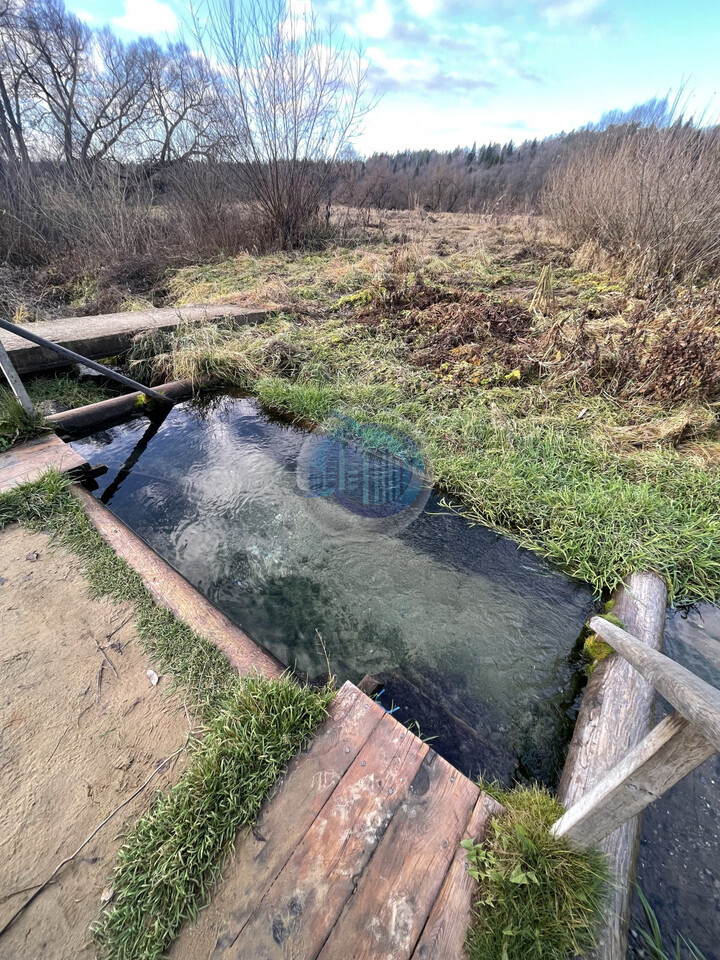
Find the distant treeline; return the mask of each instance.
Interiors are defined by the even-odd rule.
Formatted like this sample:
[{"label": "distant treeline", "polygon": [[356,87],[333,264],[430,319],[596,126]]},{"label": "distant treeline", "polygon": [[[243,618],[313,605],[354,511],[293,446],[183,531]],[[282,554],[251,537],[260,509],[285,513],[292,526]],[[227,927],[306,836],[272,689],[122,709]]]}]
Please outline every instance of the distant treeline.
[{"label": "distant treeline", "polygon": [[525,141],[519,145],[491,143],[442,152],[435,150],[406,151],[394,154],[380,153],[365,159],[346,160],[339,165],[333,195],[335,202],[361,207],[369,205],[387,209],[405,209],[419,207],[434,211],[456,212],[460,211],[485,212],[516,210],[536,211],[547,173],[576,135],[561,134],[541,140]]}]

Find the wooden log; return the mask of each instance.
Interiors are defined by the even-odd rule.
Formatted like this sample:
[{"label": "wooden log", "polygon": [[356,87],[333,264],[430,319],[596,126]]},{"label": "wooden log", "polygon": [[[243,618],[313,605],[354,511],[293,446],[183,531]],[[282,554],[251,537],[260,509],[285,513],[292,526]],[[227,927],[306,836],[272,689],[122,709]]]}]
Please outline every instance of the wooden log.
[{"label": "wooden log", "polygon": [[[477,887],[476,883],[467,871],[467,856],[464,848],[458,847],[440,893],[435,903],[413,954],[413,960],[463,960],[465,940],[471,917],[473,895]],[[490,820],[504,812],[502,806],[487,794],[482,792],[475,806],[469,820],[463,839],[471,839],[478,844],[484,839]]]},{"label": "wooden log", "polygon": [[[143,394],[136,391],[131,393],[75,408],[48,416],[45,420],[63,434],[78,434],[114,420],[126,417],[135,412],[146,412],[149,408],[143,401]],[[193,391],[193,383],[187,379],[172,382],[156,387],[156,391],[169,399],[176,401],[192,395]],[[207,384],[203,381],[194,385],[203,387]]]},{"label": "wooden log", "polygon": [[[655,693],[651,685],[621,656],[614,654],[598,664],[588,681],[558,791],[559,798],[568,809],[648,734],[651,726]],[[600,843],[608,859],[615,881],[596,957],[600,960],[625,960],[632,893],[641,826],[640,817],[634,817]],[[652,573],[635,573],[616,591],[614,612],[637,638],[654,649],[661,648],[667,600],[667,589],[661,578]]]},{"label": "wooden log", "polygon": [[681,779],[701,764],[716,752],[714,744],[705,737],[701,730],[675,711],[659,724],[632,750],[609,771],[597,785],[586,793],[553,825],[552,832],[557,836],[566,838],[582,849],[590,849],[661,796]]},{"label": "wooden log", "polygon": [[[179,308],[154,308],[99,316],[68,318],[33,323],[29,326],[37,334],[89,358],[99,359],[116,356],[127,351],[138,334],[171,330],[186,323],[223,322],[237,324],[254,324],[263,322],[272,312],[264,309],[257,310],[231,305],[192,305]],[[0,330],[0,337],[19,374],[67,366],[67,361],[49,349],[28,342],[15,334]]]},{"label": "wooden log", "polygon": [[242,675],[256,671],[270,677],[280,676],[285,669],[271,654],[254,641],[207,600],[142,540],[90,494],[80,487],[73,487],[74,494],[80,499],[89,518],[106,542],[141,576],[146,587],[158,604],[168,609],[197,633],[216,645]]},{"label": "wooden log", "polygon": [[590,620],[591,628],[620,654],[680,713],[698,727],[720,751],[720,691],[675,661],[659,652],[648,647],[628,632],[602,618],[596,617]]}]

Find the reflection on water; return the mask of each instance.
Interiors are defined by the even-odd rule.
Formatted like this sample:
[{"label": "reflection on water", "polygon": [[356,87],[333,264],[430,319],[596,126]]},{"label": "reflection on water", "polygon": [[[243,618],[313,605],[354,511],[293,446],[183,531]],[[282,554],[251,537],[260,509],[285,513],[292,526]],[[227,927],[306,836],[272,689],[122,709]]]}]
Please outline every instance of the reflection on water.
[{"label": "reflection on water", "polygon": [[[684,779],[645,811],[638,868],[638,882],[656,913],[668,943],[672,943],[678,931],[696,944],[709,960],[720,960],[720,756],[716,755]],[[720,689],[720,610],[710,605],[704,605],[686,615],[671,610],[666,623],[663,652]],[[642,925],[643,911],[637,897],[633,905],[633,922]],[[656,709],[656,719],[662,719],[672,708],[661,700]],[[639,940],[631,935],[631,957],[648,956],[632,948]]]},{"label": "reflection on water", "polygon": [[235,397],[200,413],[190,404],[176,405],[161,423],[139,418],[72,444],[93,463],[105,463],[110,470],[100,480],[97,495],[204,594],[279,659],[313,680],[327,671],[317,634],[322,634],[337,679],[358,681],[367,673],[399,674],[464,722],[506,754],[523,774],[555,782],[571,730],[579,676],[572,656],[577,637],[594,604],[588,588],[553,571],[542,560],[492,532],[453,515],[431,497],[423,513],[404,530],[360,543],[330,535],[313,521],[308,501],[297,486],[294,469],[306,432],[269,416],[251,399]]}]

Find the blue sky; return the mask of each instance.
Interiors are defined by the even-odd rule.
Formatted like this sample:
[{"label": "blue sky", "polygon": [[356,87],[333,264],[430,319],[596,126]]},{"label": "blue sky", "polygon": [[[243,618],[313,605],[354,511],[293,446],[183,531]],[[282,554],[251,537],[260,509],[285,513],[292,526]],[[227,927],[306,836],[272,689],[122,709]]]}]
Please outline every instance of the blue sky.
[{"label": "blue sky", "polygon": [[[486,141],[522,140],[575,128],[616,107],[626,108],[684,84],[693,109],[700,110],[712,103],[715,114],[720,77],[720,4],[713,0],[523,0],[313,0],[318,15],[331,17],[341,30],[364,47],[373,86],[383,95],[354,144],[362,153],[425,147],[444,149]],[[175,32],[187,11],[186,3],[169,0],[70,0],[67,6],[94,24],[111,24],[123,37],[152,34],[160,40]],[[299,6],[309,0],[291,0]]]}]

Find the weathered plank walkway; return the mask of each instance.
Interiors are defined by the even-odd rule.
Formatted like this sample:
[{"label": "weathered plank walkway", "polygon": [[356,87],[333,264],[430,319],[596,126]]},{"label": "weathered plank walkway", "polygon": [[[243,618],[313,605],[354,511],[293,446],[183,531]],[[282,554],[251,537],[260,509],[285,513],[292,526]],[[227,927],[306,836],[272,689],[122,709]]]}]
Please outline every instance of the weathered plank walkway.
[{"label": "weathered plank walkway", "polygon": [[0,454],[0,493],[10,489],[22,483],[37,479],[50,468],[55,468],[61,472],[67,472],[88,466],[87,460],[52,433],[15,446]]},{"label": "weathered plank walkway", "polygon": [[[218,897],[221,906],[219,930],[215,925],[209,947],[212,960],[356,960],[378,958],[385,960],[460,960],[471,909],[473,882],[465,870],[465,852],[458,844],[465,837],[481,838],[498,805],[351,683],[344,684],[332,705],[329,717],[304,753],[295,759],[270,800],[265,804],[256,827],[238,841],[235,857],[229,861]],[[173,957],[207,956],[208,939],[190,929],[180,939]]]},{"label": "weathered plank walkway", "polygon": [[[30,324],[28,328],[38,335],[95,360],[115,356],[126,351],[135,335],[144,332],[167,330],[186,322],[220,319],[232,319],[239,323],[254,323],[262,321],[267,315],[267,310],[254,310],[231,305],[197,305],[178,308],[149,309],[96,316],[70,318]],[[54,353],[6,331],[0,331],[0,341],[4,345],[17,372],[21,374],[60,367],[68,362]]]}]

